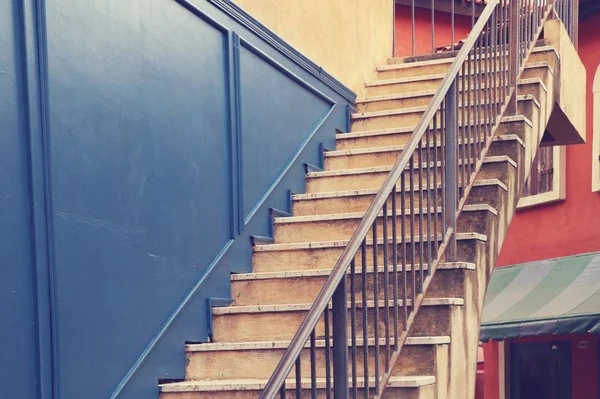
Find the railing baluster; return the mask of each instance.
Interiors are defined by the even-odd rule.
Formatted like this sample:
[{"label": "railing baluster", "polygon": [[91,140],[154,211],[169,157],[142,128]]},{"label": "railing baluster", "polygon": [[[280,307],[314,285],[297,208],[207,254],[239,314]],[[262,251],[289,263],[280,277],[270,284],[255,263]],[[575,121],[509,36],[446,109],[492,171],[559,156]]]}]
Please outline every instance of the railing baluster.
[{"label": "railing baluster", "polygon": [[388,217],[387,200],[383,207],[383,264],[383,283],[384,295],[385,311],[384,313],[385,317],[384,322],[385,344],[385,372],[387,372],[390,366],[390,330],[389,321],[390,317],[389,306],[389,280],[388,249]]},{"label": "railing baluster", "polygon": [[445,114],[445,118],[447,126],[445,133],[445,143],[446,147],[445,152],[445,161],[446,200],[445,211],[446,209],[445,220],[448,227],[453,229],[453,234],[451,240],[448,245],[446,259],[451,262],[456,260],[456,221],[457,216],[456,211],[458,202],[457,201],[457,153],[458,139],[457,131],[458,127],[457,120],[457,84],[455,80],[450,87],[445,99],[446,105]]},{"label": "railing baluster", "polygon": [[490,95],[492,87],[491,86],[490,61],[490,56],[491,56],[489,51],[490,47],[489,38],[490,40],[490,33],[488,27],[486,34],[482,37],[484,49],[484,61],[483,70],[484,68],[483,76],[485,85],[484,96],[484,112],[485,126],[484,133],[482,139],[482,143],[485,147],[485,138],[490,129],[490,121],[491,99]]},{"label": "railing baluster", "polygon": [[[473,72],[471,67],[473,54],[469,53],[466,63],[467,67],[467,79],[466,88],[463,88],[463,91],[466,91],[467,101],[469,105],[467,108],[467,117],[465,122],[467,130],[468,150],[468,156],[467,163],[469,166],[469,176],[473,173],[475,166],[475,157],[473,131],[474,110],[476,104],[471,97],[473,77]],[[473,118],[472,120],[471,113],[473,113]]]},{"label": "railing baluster", "polygon": [[412,294],[411,298],[414,302],[415,296],[417,283],[416,282],[416,275],[415,271],[416,263],[416,248],[414,212],[415,208],[414,199],[414,192],[415,188],[414,181],[414,155],[411,157],[409,162],[410,166],[410,206],[409,210],[410,226],[410,234],[412,253],[411,258],[411,262],[413,271],[412,276]]},{"label": "railing baluster", "polygon": [[330,369],[331,361],[330,356],[331,348],[330,339],[331,341],[330,326],[330,319],[329,310],[327,309],[324,313],[324,327],[325,349],[325,373],[326,395],[327,399],[331,399],[331,367]]},{"label": "railing baluster", "polygon": [[365,399],[369,399],[369,388],[368,390],[369,383],[368,360],[368,313],[367,290],[367,286],[368,282],[367,277],[367,262],[366,237],[362,242],[361,247],[362,287],[362,302],[363,324],[363,366],[364,384],[363,391]]},{"label": "railing baluster", "polygon": [[[373,276],[373,286],[374,308],[374,327],[375,345],[374,349],[375,357],[374,369],[375,373],[374,378],[376,393],[379,393],[378,387],[379,375],[379,308],[378,275],[378,264],[377,257],[378,259],[377,246],[377,219],[374,220],[372,232],[373,236],[372,238],[373,242],[373,267],[374,271]],[[366,346],[369,343],[365,342]]]},{"label": "railing baluster", "polygon": [[[433,205],[437,210],[438,204],[438,184],[437,173],[438,151],[442,151],[443,151],[443,147],[440,144],[440,149],[438,150],[437,143],[437,137],[438,133],[441,129],[437,125],[437,117],[438,116],[434,115],[433,120],[433,147],[436,149],[433,153],[433,198]],[[437,258],[439,249],[438,242],[438,218],[434,216],[433,220],[433,224],[434,250]]]},{"label": "railing baluster", "polygon": [[423,187],[424,183],[423,172],[423,166],[422,149],[423,145],[421,140],[418,147],[419,181],[419,250],[419,293],[423,293],[424,273],[423,269],[424,259],[424,236],[423,232],[424,228],[423,223],[424,225],[424,204]]},{"label": "railing baluster", "polygon": [[[432,150],[430,144],[430,129],[429,126],[426,130],[426,149],[427,147],[426,158],[427,168],[426,172],[427,202],[427,210],[428,208],[427,217],[427,264],[431,264],[433,259],[431,238],[431,229],[432,219],[431,208],[435,209],[434,210],[434,218],[437,217],[437,204],[433,203],[432,205],[432,198],[431,193],[432,189],[431,184],[431,152]],[[434,145],[433,152],[436,152],[438,149]],[[432,190],[436,190],[435,186]]]},{"label": "railing baluster", "polygon": [[434,53],[435,51],[435,0],[431,0],[431,52]]},{"label": "railing baluster", "polygon": [[311,377],[311,399],[317,399],[317,385],[316,362],[316,333],[314,329],[310,336],[310,355]]},{"label": "railing baluster", "polygon": [[392,246],[393,254],[392,258],[393,276],[393,303],[394,309],[393,313],[394,329],[394,350],[398,350],[399,346],[399,333],[398,324],[399,320],[398,297],[399,293],[398,268],[398,260],[397,229],[397,185],[394,185],[394,188],[392,192],[392,198],[391,202],[392,210]]},{"label": "railing baluster", "polygon": [[350,273],[350,284],[351,304],[350,308],[351,318],[351,351],[352,373],[352,398],[357,399],[357,355],[356,350],[357,342],[356,333],[357,329],[356,318],[356,263],[354,258],[351,262]]},{"label": "railing baluster", "polygon": [[462,161],[461,176],[461,191],[463,194],[466,187],[467,181],[467,170],[466,172],[467,164],[467,158],[466,154],[468,145],[465,132],[467,123],[465,117],[465,108],[470,108],[471,104],[467,102],[465,98],[466,84],[466,66],[464,63],[461,69],[462,73],[461,81],[462,85],[462,91],[460,92],[461,98],[462,107],[460,109],[460,123],[459,130],[461,135],[460,139],[463,144],[458,148],[462,148],[462,155],[459,156]]},{"label": "railing baluster", "polygon": [[480,37],[476,41],[474,49],[475,62],[474,67],[475,71],[474,92],[475,98],[475,102],[477,105],[474,110],[475,114],[475,146],[477,155],[477,159],[479,159],[480,153],[481,121],[481,86],[480,81],[481,59],[480,55],[481,50],[480,45]]},{"label": "railing baluster", "polygon": [[301,377],[301,357],[296,358],[295,367],[295,382],[296,386],[295,389],[296,399],[301,398],[302,394]]},{"label": "railing baluster", "polygon": [[347,277],[344,277],[334,293],[332,300],[333,361],[334,369],[333,382],[334,398],[348,398],[348,337],[347,292]]},{"label": "railing baluster", "polygon": [[408,284],[406,272],[407,260],[406,254],[407,250],[406,233],[406,210],[406,201],[405,194],[406,188],[405,175],[404,171],[401,175],[401,227],[402,261],[402,278],[403,286],[402,290],[403,302],[403,310],[402,314],[403,318],[403,330],[407,330],[407,321],[408,317],[407,308],[407,298]]},{"label": "railing baluster", "polygon": [[286,399],[286,386],[285,382],[284,382],[281,387],[279,391],[280,397],[280,399]]},{"label": "railing baluster", "polygon": [[517,111],[517,80],[520,62],[519,41],[519,0],[511,0],[507,3],[509,4],[510,14],[508,19],[509,23],[509,30],[508,34],[509,44],[509,67],[510,71],[509,76],[509,90],[513,88],[513,93],[508,105],[507,110],[507,115],[515,115]]},{"label": "railing baluster", "polygon": [[416,42],[415,44],[416,39],[415,26],[416,23],[415,18],[415,0],[412,0],[411,5],[411,25],[412,45],[411,52],[412,56],[415,56],[416,46]]},{"label": "railing baluster", "polygon": [[455,49],[455,2],[451,0],[451,50],[454,51]]}]

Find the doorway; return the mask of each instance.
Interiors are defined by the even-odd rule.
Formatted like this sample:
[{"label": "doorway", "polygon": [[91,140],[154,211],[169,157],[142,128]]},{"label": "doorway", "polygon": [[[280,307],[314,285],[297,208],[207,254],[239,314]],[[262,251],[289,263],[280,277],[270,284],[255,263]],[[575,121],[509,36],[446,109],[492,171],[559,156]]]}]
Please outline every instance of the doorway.
[{"label": "doorway", "polygon": [[549,342],[547,343],[519,343],[511,345],[511,399],[571,399],[571,375],[570,342]]}]

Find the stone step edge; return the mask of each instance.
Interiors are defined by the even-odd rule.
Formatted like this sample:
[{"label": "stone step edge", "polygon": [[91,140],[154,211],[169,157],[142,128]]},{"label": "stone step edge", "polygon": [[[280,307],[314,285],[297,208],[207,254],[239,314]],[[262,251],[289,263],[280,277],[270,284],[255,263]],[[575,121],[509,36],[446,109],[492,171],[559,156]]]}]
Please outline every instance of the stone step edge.
[{"label": "stone step edge", "polygon": [[[187,353],[202,352],[262,350],[279,349],[287,349],[291,341],[273,341],[251,342],[219,343],[186,344],[185,349]],[[430,336],[428,337],[408,337],[404,345],[415,346],[442,345],[450,344],[450,336]],[[323,339],[317,339],[315,342],[315,348],[324,348],[326,341]],[[356,339],[356,346],[364,347],[364,340],[361,338]],[[368,338],[368,346],[375,346],[375,338]],[[379,338],[379,346],[386,345],[386,338]],[[352,347],[352,340],[348,338],[348,346]],[[310,348],[310,343],[306,342],[305,348]],[[330,344],[333,344],[333,339],[330,339]],[[393,341],[393,335],[389,339]]]},{"label": "stone step edge", "polygon": [[[266,379],[232,379],[228,380],[216,380],[194,381],[188,381],[173,383],[160,384],[160,391],[163,393],[205,392],[242,391],[259,391],[265,388],[267,381]],[[435,384],[436,380],[434,376],[393,376],[389,378],[388,387],[393,388],[417,388]],[[288,379],[285,385],[289,390],[293,390],[296,386],[295,379]],[[323,378],[316,379],[318,389],[324,389],[327,381]],[[303,379],[301,385],[303,389],[311,389],[311,381],[308,379]],[[357,387],[364,387],[365,379],[361,377],[357,379]]]},{"label": "stone step edge", "polygon": [[[274,218],[274,224],[288,224],[314,222],[329,221],[356,219],[363,219],[366,213],[367,212],[351,212],[349,213],[323,214],[315,215],[283,217]],[[443,209],[440,207],[430,207],[426,208],[416,208],[411,212],[410,208],[404,210],[405,216],[426,214],[441,213]],[[472,211],[488,211],[497,216],[497,210],[488,204],[468,204],[463,207],[463,211],[471,212]],[[397,209],[395,214],[400,215],[402,214],[402,209]],[[390,209],[387,216],[391,218],[392,212]],[[379,212],[378,217],[383,217],[383,211]]]},{"label": "stone step edge", "polygon": [[[443,79],[446,75],[446,73],[439,73],[435,74],[410,76],[400,78],[384,79],[375,80],[365,83],[365,87],[374,87],[406,83]],[[548,68],[552,74],[553,70],[547,61],[539,61],[535,62],[527,63],[524,69]],[[486,71],[480,71],[479,74],[489,74],[502,72],[502,70],[493,71],[491,68]],[[471,75],[475,75],[475,71],[472,71]],[[462,72],[457,75],[462,77]],[[506,68],[504,70],[506,71],[510,68]]]},{"label": "stone step edge", "polygon": [[[403,99],[419,97],[429,96],[433,96],[438,91],[434,89],[428,90],[407,92],[403,93],[387,94],[375,96],[361,97],[356,99],[356,104],[362,104],[381,101],[385,101]],[[539,80],[539,83],[543,85],[544,88],[547,92],[547,88],[541,78],[536,77],[534,78],[523,78],[519,80],[519,85],[525,85],[529,84],[534,83],[535,80]]]},{"label": "stone step edge", "polygon": [[[360,120],[383,117],[399,116],[414,113],[423,113],[427,110],[429,106],[417,106],[419,107],[397,108],[385,110],[354,113],[350,116],[352,120]],[[491,105],[496,104],[500,104],[500,102],[493,102],[487,99],[482,100],[484,101],[478,102],[475,99],[466,104],[471,107],[477,104]],[[517,101],[530,100],[529,95],[517,95]],[[458,107],[462,109],[463,105],[462,101],[459,101]]]},{"label": "stone step edge", "polygon": [[[405,133],[412,133],[416,127],[416,126],[409,126],[398,128],[379,129],[367,131],[363,131],[344,133],[336,133],[336,140],[352,139],[364,137],[381,136]],[[525,122],[531,127],[533,127],[533,123],[524,115],[516,115],[512,116],[503,116],[500,123]],[[472,119],[467,126],[475,125]],[[482,120],[478,123],[483,124],[485,120]],[[459,122],[459,126],[463,126],[463,124]]]},{"label": "stone step edge", "polygon": [[[315,269],[288,271],[245,273],[231,274],[231,282],[240,281],[252,281],[278,279],[298,278],[317,277],[326,277],[331,274],[332,268],[326,269]],[[438,264],[436,270],[476,270],[476,264],[468,262],[444,262]],[[406,264],[406,272],[413,272],[413,264]],[[374,271],[374,267],[367,267],[367,273],[372,275]],[[355,273],[358,275],[362,273],[362,267],[356,267]],[[385,269],[383,266],[377,268],[379,273],[384,273]],[[393,273],[392,269],[392,265],[388,265],[388,273]],[[428,270],[429,266],[425,263],[422,270]],[[398,263],[398,273],[401,273],[401,265]],[[350,269],[346,272],[350,275]],[[418,267],[416,271],[421,270]]]},{"label": "stone step edge", "polygon": [[[306,179],[315,178],[319,178],[341,176],[350,176],[354,175],[390,172],[393,166],[394,165],[387,165],[385,166],[379,166],[358,168],[340,169],[311,172],[306,174]],[[416,170],[425,168],[428,166],[431,168],[438,168],[442,166],[442,161],[438,161],[434,166],[434,162],[421,162],[421,165],[417,162],[413,163],[413,168]],[[517,141],[521,146],[525,143],[516,135],[507,135],[505,136],[495,136],[493,141],[508,141],[512,140]],[[407,164],[404,170],[406,171],[410,170],[411,166]],[[498,139],[498,137],[505,137],[507,136],[515,136],[510,138]],[[460,160],[458,165],[463,165],[464,161]],[[486,161],[489,157],[485,157],[483,162],[487,163]],[[470,165],[473,162],[469,162]]]},{"label": "stone step edge", "polygon": [[[212,315],[243,314],[268,313],[291,312],[309,311],[314,303],[306,303],[304,304],[291,304],[269,305],[256,305],[238,306],[218,307],[212,308]],[[460,306],[464,305],[464,298],[424,298],[421,306]],[[376,301],[370,300],[367,303],[367,308],[373,308]],[[378,307],[386,307],[384,300],[380,300],[376,303]],[[363,307],[362,302],[356,302],[356,308],[359,309]],[[388,307],[394,307],[393,300],[389,300],[387,306]],[[406,303],[408,307],[412,306],[412,300],[408,299]],[[398,299],[398,305],[403,307],[403,301]],[[351,305],[349,300],[346,306],[350,307]]]},{"label": "stone step edge", "polygon": [[[349,190],[324,192],[305,194],[292,194],[292,201],[308,201],[322,199],[341,198],[359,196],[376,195],[380,189],[362,189],[360,190]],[[498,179],[483,179],[474,181],[474,187],[494,186],[495,185],[500,186],[504,191],[508,191],[507,187],[503,182]],[[435,189],[432,184],[428,187],[423,187],[423,190],[427,191],[437,189],[441,189],[442,186],[440,182]],[[419,184],[414,187],[414,191],[419,191],[421,188]],[[406,192],[410,191],[410,187],[406,187]]]},{"label": "stone step edge", "polygon": [[[407,144],[402,144],[398,145],[393,145],[370,147],[352,149],[342,150],[333,150],[324,152],[325,158],[330,158],[343,157],[357,155],[377,154],[380,153],[402,151],[406,148]],[[442,146],[441,142],[436,141],[434,144],[432,139],[428,147],[426,143],[424,143],[420,146],[422,149],[433,148],[437,148]],[[458,144],[461,145],[472,145],[476,143],[475,138],[468,138],[466,141],[459,137]],[[499,137],[505,137],[509,135],[496,136]],[[494,140],[496,140],[495,136]]]},{"label": "stone step edge", "polygon": [[[452,63],[456,56],[451,53],[447,53],[449,57],[442,57],[432,60],[416,61],[412,61],[402,62],[402,60],[407,59],[414,58],[414,56],[402,57],[398,57],[396,58],[392,57],[388,58],[388,65],[382,65],[382,67],[395,66],[403,66],[403,68],[409,68],[412,66],[420,66],[433,65],[445,63]],[[544,52],[551,51],[555,53],[557,57],[560,57],[557,50],[552,44],[547,44],[534,47],[533,52],[534,53]],[[431,62],[431,64],[419,65],[416,64]],[[508,55],[507,51],[504,55]]]},{"label": "stone step edge", "polygon": [[[253,247],[253,252],[273,252],[278,251],[301,250],[340,248],[345,248],[348,244],[349,240],[336,240],[332,241],[320,241],[300,243],[265,244],[257,245]],[[457,240],[476,240],[484,242],[488,240],[487,236],[483,234],[472,232],[467,233],[456,233]],[[398,237],[398,242],[411,243],[412,239],[408,236],[406,238]],[[378,240],[378,245],[382,245],[384,240],[380,237]],[[441,235],[438,234],[437,241],[441,241],[443,239]],[[415,243],[421,241],[418,236],[414,241]],[[389,236],[388,243],[392,243],[393,239]],[[427,240],[423,240],[423,242],[430,242]],[[367,246],[372,246],[368,242]]]}]

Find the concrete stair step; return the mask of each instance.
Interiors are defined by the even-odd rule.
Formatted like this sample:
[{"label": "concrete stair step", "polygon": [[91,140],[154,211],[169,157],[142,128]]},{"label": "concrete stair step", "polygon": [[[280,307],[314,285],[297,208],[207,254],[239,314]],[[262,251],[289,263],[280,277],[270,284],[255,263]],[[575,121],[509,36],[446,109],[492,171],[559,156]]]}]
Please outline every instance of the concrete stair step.
[{"label": "concrete stair step", "polygon": [[[191,344],[186,345],[186,380],[201,380],[256,379],[269,378],[289,346],[290,341],[266,341],[258,342]],[[430,374],[435,375],[436,348],[450,343],[450,337],[446,336],[439,337],[419,337],[407,338],[403,351],[402,357],[407,367],[404,375],[415,375]],[[374,370],[377,361],[380,370],[384,370],[386,351],[390,356],[394,346],[393,330],[386,341],[385,337],[367,339],[367,345],[362,337],[357,337],[355,345],[356,351],[357,377],[364,377],[364,368],[365,350],[369,370]],[[315,359],[315,373],[318,378],[326,377],[325,357],[327,351],[325,339],[316,339],[314,351]],[[311,351],[309,341],[301,354],[301,374],[303,378],[311,378]],[[329,344],[330,356],[334,341],[330,339]],[[349,352],[353,346],[351,338],[348,342]],[[401,373],[402,368],[399,364],[396,372]],[[290,375],[295,375],[295,367]]]},{"label": "concrete stair step", "polygon": [[[437,89],[432,87],[422,88],[411,91],[402,90],[398,92],[388,91],[383,92],[376,87],[403,86],[408,78],[386,78],[371,82],[371,90],[379,93],[367,93],[367,97],[358,98],[356,101],[356,108],[357,112],[370,112],[394,109],[405,109],[419,107],[427,107]],[[539,61],[526,63],[525,69],[520,80],[520,86],[530,79],[539,78],[544,84],[548,83],[549,75],[554,75],[553,61],[541,58]],[[444,74],[423,75],[423,80],[427,76],[431,77],[431,81],[438,81],[441,83],[439,76]],[[497,101],[504,99],[500,91],[495,91],[494,95]],[[462,97],[462,78],[459,82],[459,101]],[[500,87],[500,78],[497,74],[495,86],[490,87]],[[482,88],[488,88],[487,84],[482,84]],[[523,88],[519,86],[519,95]],[[429,85],[430,81],[426,81]],[[467,93],[464,97],[468,97]]]},{"label": "concrete stair step", "polygon": [[[312,172],[308,172],[306,189],[308,194],[337,191],[360,190],[379,188],[388,176],[394,164],[387,161],[387,165],[383,165]],[[436,163],[430,162],[413,163],[413,183],[416,186],[423,184],[426,188],[428,184],[441,183],[443,170],[441,168],[442,164],[440,160]],[[515,148],[523,146],[523,142],[515,134],[504,140],[494,138],[493,146],[498,146],[500,152],[511,146]],[[406,186],[411,187],[410,172],[411,166],[407,165],[404,172]],[[473,162],[459,162],[460,168],[469,166],[474,167]],[[482,163],[485,168],[490,161],[486,157]],[[374,156],[371,162],[376,163],[381,161]],[[492,174],[484,178],[496,178]],[[398,184],[401,184],[402,178],[398,178]],[[420,177],[419,170],[424,170]],[[430,166],[427,174],[426,166]]]},{"label": "concrete stair step", "polygon": [[[349,239],[357,228],[364,216],[363,212],[321,215],[301,216],[294,217],[274,218],[274,238],[277,243],[295,243],[317,241],[328,239],[339,240]],[[405,231],[409,232],[412,224],[416,235],[422,227],[425,237],[428,233],[432,237],[434,233],[434,226],[437,225],[440,232],[443,221],[441,207],[404,209],[405,218],[402,222],[402,209],[396,211],[398,223],[396,228],[400,231],[404,222]],[[497,216],[497,211],[487,204],[472,204],[464,207],[460,217],[464,219],[481,217],[485,217],[488,212]],[[380,213],[377,219],[377,235],[383,238],[383,213]],[[387,234],[392,235],[392,210],[389,210],[387,221]],[[367,235],[367,240],[372,239],[372,232]]]},{"label": "concrete stair step", "polygon": [[[310,309],[313,303],[297,304],[262,305],[254,306],[234,306],[213,308],[212,312],[215,342],[244,342],[277,341],[291,340]],[[443,324],[430,324],[436,320],[449,320],[452,307],[461,307],[464,303],[463,298],[425,298],[416,317],[415,325],[421,325],[410,333],[414,336],[438,336],[450,334],[449,325]],[[380,331],[384,331],[382,321],[386,315],[392,313],[394,304],[391,300],[386,303],[382,301],[375,302],[371,300],[367,302],[367,337],[374,337],[374,314],[378,312]],[[322,317],[316,327],[316,337],[324,337],[324,322]],[[357,321],[362,320],[363,308],[362,302],[356,302],[356,313]],[[357,322],[357,336],[362,336],[364,328],[361,322]],[[412,299],[406,301],[408,307],[412,307]],[[350,336],[352,326],[348,323],[348,332]],[[399,330],[402,331],[402,320],[399,320]],[[398,300],[398,306],[402,306],[403,302]],[[348,308],[352,303],[348,302]]]},{"label": "concrete stair step", "polygon": [[[253,272],[292,271],[318,269],[329,269],[333,267],[347,244],[347,239],[337,241],[329,241],[302,243],[258,245],[254,247],[253,258]],[[459,247],[464,251],[459,253],[458,261],[471,262],[477,259],[471,256],[475,254],[479,243],[484,243],[488,240],[485,235],[472,232],[456,234]],[[441,244],[442,238],[439,234],[436,241],[434,237],[429,241],[425,240],[421,241],[418,236],[414,239],[416,255],[415,259],[419,259],[422,245],[424,252],[434,247],[435,243]],[[383,239],[379,236],[377,245],[378,263],[383,266]],[[369,254],[367,261],[367,266],[373,266],[372,259],[373,246],[371,242],[367,242],[367,250]],[[399,236],[396,242],[403,242],[410,246],[412,252],[412,240],[408,236],[403,239]],[[356,258],[357,264],[362,264],[360,250]],[[388,251],[388,262],[393,262],[392,251]],[[387,245],[391,245],[393,240],[389,236]]]},{"label": "concrete stair step", "polygon": [[[160,385],[161,399],[203,399],[207,398],[214,399],[256,399],[267,384],[267,379],[242,379],[244,380],[202,381],[190,381],[166,384]],[[401,396],[407,399],[423,399],[432,397],[434,393],[435,376],[408,376],[406,377],[391,377],[383,397],[385,399]],[[309,378],[301,381],[302,391],[302,399],[311,399],[311,382]],[[324,378],[317,379],[317,399],[323,399],[327,397],[325,392],[326,382]],[[285,382],[290,396],[293,396],[296,385],[295,379],[291,378]],[[365,380],[361,377],[357,382],[357,387],[362,389],[365,385]],[[374,385],[372,377],[366,385],[370,387]],[[370,389],[370,395],[374,394],[374,389]]]},{"label": "concrete stair step", "polygon": [[[330,275],[331,268],[325,269],[240,274],[232,275],[231,279],[232,305],[237,306],[268,305],[282,303],[306,303],[313,302]],[[440,263],[436,270],[436,274],[427,296],[433,298],[460,297],[464,291],[461,282],[465,270],[475,270],[475,264],[463,262]],[[385,300],[384,285],[388,286],[388,299],[393,296],[395,288],[400,298],[405,291],[408,298],[412,297],[413,280],[420,277],[420,264],[415,270],[411,264],[406,266],[406,289],[402,269],[402,258],[398,256],[397,271],[397,284],[396,288],[392,264],[378,266],[378,300]],[[361,275],[363,270],[359,263],[356,268],[354,280],[354,287],[357,302],[362,300],[363,277],[366,277],[366,298],[374,298],[374,267],[366,267],[365,276]],[[352,287],[350,269],[348,273],[348,298]],[[423,266],[423,275],[427,274],[429,269],[427,264]],[[447,282],[456,282],[451,285]]]},{"label": "concrete stair step", "polygon": [[[385,129],[377,129],[369,131],[354,132],[348,133],[340,133],[336,134],[336,150],[362,149],[382,147],[394,145],[405,145],[409,140],[416,126],[409,127],[405,127]],[[531,126],[532,122],[523,115],[518,115],[509,117],[503,117],[498,127],[498,134],[504,134],[505,131],[515,129],[514,125],[520,125],[522,122],[527,123]],[[465,126],[463,123],[459,123],[459,127],[474,131],[484,123],[481,120],[479,124],[471,123]],[[433,135],[437,133],[436,142],[440,141],[439,130],[435,129],[430,135],[430,140],[433,144]]]},{"label": "concrete stair step", "polygon": [[[334,213],[365,212],[374,200],[379,189],[372,189],[323,192],[308,194],[296,194],[292,195],[292,214],[295,216],[302,216]],[[488,198],[493,201],[499,189],[506,191],[507,187],[503,183],[496,179],[489,179],[475,181],[471,193],[475,191],[488,192],[493,193],[489,195],[482,194],[479,198]],[[424,199],[423,206],[441,206],[442,197],[441,186],[439,182],[435,188],[432,184],[423,186],[424,194]],[[419,193],[414,196],[415,206],[421,206]],[[397,205],[401,203],[402,194],[398,191],[396,195],[396,199]],[[410,194],[410,187],[407,187],[404,194],[407,198]],[[388,210],[392,209],[392,201],[390,197],[388,200]],[[418,191],[422,188],[417,184],[413,190]],[[495,207],[495,204],[489,204]]]}]

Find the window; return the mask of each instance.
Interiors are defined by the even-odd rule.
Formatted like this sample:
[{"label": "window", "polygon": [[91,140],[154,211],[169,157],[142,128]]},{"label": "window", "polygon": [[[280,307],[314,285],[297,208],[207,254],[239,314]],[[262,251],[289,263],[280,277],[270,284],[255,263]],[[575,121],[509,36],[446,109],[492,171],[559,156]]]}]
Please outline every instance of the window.
[{"label": "window", "polygon": [[593,147],[592,154],[592,191],[596,192],[600,192],[600,65],[596,72],[593,84],[593,139],[592,143]]},{"label": "window", "polygon": [[565,198],[566,156],[566,150],[564,146],[556,146],[554,147],[540,147],[533,162],[530,174],[522,189],[522,196],[518,204],[519,209],[562,200]]}]

